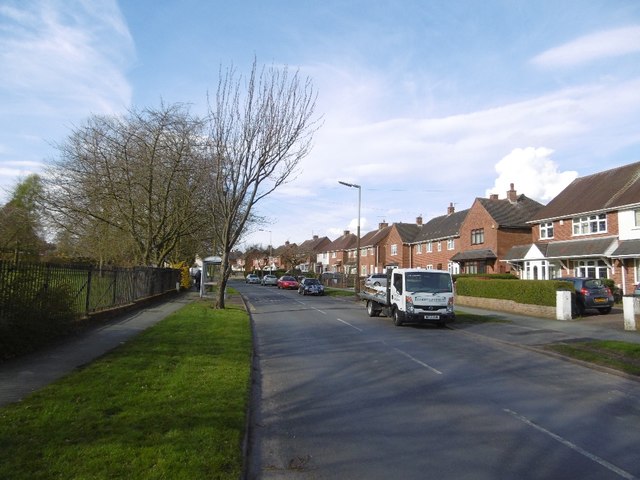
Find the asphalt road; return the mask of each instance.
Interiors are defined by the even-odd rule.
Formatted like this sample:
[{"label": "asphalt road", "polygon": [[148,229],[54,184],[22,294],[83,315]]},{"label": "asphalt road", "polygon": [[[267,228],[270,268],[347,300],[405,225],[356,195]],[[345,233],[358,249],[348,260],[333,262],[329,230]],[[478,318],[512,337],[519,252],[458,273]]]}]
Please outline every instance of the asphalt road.
[{"label": "asphalt road", "polygon": [[369,318],[361,305],[353,300],[301,296],[292,291],[239,283],[235,286],[248,300],[253,320],[257,356],[248,461],[248,479],[601,479],[640,478],[640,384],[512,345],[456,330],[429,327],[395,327],[387,317]]}]

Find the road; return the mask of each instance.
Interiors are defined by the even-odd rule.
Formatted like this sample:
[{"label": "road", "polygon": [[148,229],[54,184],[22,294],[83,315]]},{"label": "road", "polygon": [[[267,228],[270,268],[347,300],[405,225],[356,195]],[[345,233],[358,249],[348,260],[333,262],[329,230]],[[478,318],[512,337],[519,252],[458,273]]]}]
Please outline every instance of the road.
[{"label": "road", "polygon": [[395,327],[387,317],[369,318],[361,305],[353,300],[300,296],[296,292],[239,283],[235,286],[248,300],[253,320],[257,356],[252,415],[248,478],[253,479],[600,479],[640,478],[640,384],[505,343],[451,329],[422,326]]}]

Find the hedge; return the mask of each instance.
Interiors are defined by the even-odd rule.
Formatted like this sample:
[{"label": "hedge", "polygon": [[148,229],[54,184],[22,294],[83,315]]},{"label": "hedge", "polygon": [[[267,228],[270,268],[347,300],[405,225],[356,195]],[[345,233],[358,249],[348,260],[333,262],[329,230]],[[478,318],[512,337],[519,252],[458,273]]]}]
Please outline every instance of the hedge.
[{"label": "hedge", "polygon": [[556,290],[573,290],[573,283],[559,280],[521,280],[517,281],[498,279],[488,279],[465,277],[461,277],[456,280],[456,294],[463,296],[480,297],[507,300],[511,300],[518,303],[547,306],[556,306]]}]

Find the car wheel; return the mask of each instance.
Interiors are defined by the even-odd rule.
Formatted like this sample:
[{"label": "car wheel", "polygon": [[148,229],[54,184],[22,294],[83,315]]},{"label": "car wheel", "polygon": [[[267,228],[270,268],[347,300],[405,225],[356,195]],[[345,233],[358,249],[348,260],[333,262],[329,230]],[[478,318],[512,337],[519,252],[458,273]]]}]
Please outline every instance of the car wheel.
[{"label": "car wheel", "polygon": [[366,305],[367,311],[369,317],[375,317],[379,316],[380,312],[380,310],[375,309],[374,306],[374,302],[369,300]]},{"label": "car wheel", "polygon": [[381,285],[380,282],[377,281],[372,285],[376,286],[380,286]]},{"label": "car wheel", "polygon": [[403,324],[402,315],[400,311],[396,308],[394,308],[393,315],[393,321],[394,325],[398,326],[402,326]]},{"label": "car wheel", "polygon": [[613,307],[606,307],[608,308],[600,309],[599,310],[599,314],[609,314],[611,312],[612,308]]}]

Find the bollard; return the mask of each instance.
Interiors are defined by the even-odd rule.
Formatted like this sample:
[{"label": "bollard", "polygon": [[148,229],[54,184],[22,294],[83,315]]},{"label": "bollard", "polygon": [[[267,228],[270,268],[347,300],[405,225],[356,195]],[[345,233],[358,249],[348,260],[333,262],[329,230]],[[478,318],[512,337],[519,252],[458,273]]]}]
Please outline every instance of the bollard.
[{"label": "bollard", "polygon": [[564,290],[557,290],[556,293],[556,320],[572,320],[571,303],[571,292]]},{"label": "bollard", "polygon": [[623,301],[624,331],[637,331],[636,314],[640,313],[640,297],[630,296],[623,296]]}]

